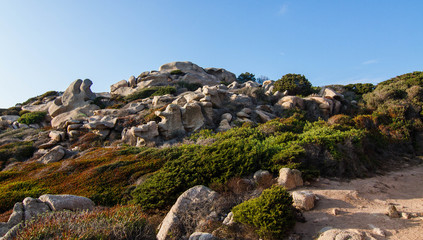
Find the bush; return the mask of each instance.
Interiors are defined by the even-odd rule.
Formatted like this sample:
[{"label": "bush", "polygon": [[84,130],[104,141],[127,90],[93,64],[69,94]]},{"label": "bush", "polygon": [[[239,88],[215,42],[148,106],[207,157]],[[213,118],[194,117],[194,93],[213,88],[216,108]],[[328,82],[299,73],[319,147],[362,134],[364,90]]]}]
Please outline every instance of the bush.
[{"label": "bush", "polygon": [[369,83],[358,83],[354,84],[349,84],[345,86],[344,85],[345,90],[354,92],[356,95],[361,96],[364,94],[372,92],[375,88],[375,87],[373,84]]},{"label": "bush", "polygon": [[128,102],[136,100],[141,99],[147,98],[151,96],[159,96],[168,94],[172,94],[176,93],[176,91],[175,87],[167,86],[160,86],[158,87],[153,87],[142,89],[125,97],[125,100]]},{"label": "bush", "polygon": [[33,145],[33,143],[31,142],[13,142],[15,143],[11,143],[0,146],[0,170],[3,169],[4,165],[9,162],[13,160],[18,161],[22,161],[26,160],[32,156],[36,149]]},{"label": "bush", "polygon": [[177,70],[173,70],[169,73],[172,75],[184,75],[184,73],[179,69],[175,69]]},{"label": "bush", "polygon": [[84,211],[72,212],[67,210],[61,211],[49,212],[39,216],[34,220],[26,222],[18,228],[15,239],[129,239],[155,239],[155,233],[153,228],[147,221],[146,217],[137,206],[117,206],[110,209],[98,209],[88,212]]},{"label": "bush", "polygon": [[274,91],[278,91],[283,92],[287,90],[289,95],[299,95],[306,96],[312,93],[313,91],[311,83],[308,80],[304,75],[296,74],[286,74],[280,79],[275,82],[274,87]]},{"label": "bush", "polygon": [[188,89],[188,91],[193,91],[197,90],[197,89],[202,87],[202,84],[200,83],[189,83],[184,81],[181,81],[177,82],[177,83],[179,87]]},{"label": "bush", "polygon": [[257,198],[249,200],[233,208],[232,211],[234,215],[234,221],[255,226],[257,229],[257,233],[262,237],[266,239],[282,239],[286,234],[295,224],[295,217],[292,206],[293,200],[289,193],[281,186],[275,186],[270,189],[264,190],[261,196]]},{"label": "bush", "polygon": [[251,73],[247,72],[243,73],[242,73],[237,77],[237,81],[240,83],[244,83],[248,81],[253,81],[255,82],[256,80],[255,75]]},{"label": "bush", "polygon": [[28,124],[26,125],[38,123],[42,122],[45,118],[47,114],[46,112],[29,112],[31,113],[26,113],[21,116],[18,120],[19,123]]}]

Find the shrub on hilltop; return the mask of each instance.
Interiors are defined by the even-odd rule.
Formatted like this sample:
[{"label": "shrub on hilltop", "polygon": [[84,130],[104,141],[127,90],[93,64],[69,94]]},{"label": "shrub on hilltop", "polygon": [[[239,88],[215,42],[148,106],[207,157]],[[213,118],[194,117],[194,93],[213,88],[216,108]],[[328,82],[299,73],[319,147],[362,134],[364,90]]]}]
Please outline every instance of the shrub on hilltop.
[{"label": "shrub on hilltop", "polygon": [[46,112],[27,112],[29,113],[24,113],[18,120],[19,123],[28,124],[26,125],[32,124],[41,123],[45,118],[47,114]]},{"label": "shrub on hilltop", "polygon": [[282,92],[287,91],[289,95],[299,95],[306,96],[312,93],[313,93],[312,85],[311,84],[307,78],[306,79],[304,75],[296,74],[286,74],[280,79],[275,82],[274,87],[274,91],[278,91]]}]

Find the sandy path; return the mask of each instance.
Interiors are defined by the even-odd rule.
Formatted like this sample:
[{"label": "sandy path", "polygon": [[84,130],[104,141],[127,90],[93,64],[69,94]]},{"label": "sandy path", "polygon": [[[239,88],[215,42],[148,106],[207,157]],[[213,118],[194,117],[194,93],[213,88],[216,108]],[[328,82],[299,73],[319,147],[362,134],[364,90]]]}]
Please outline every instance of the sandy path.
[{"label": "sandy path", "polygon": [[[342,182],[325,179],[321,179],[306,187],[300,189],[309,190],[315,193],[320,199],[313,210],[304,213],[307,223],[297,223],[295,229],[295,233],[301,236],[301,239],[314,239],[322,228],[329,227],[341,229],[356,229],[367,232],[377,239],[393,239],[416,240],[423,240],[423,163],[417,166],[405,168],[398,171],[389,173],[385,175],[366,179],[359,179],[346,182]],[[385,215],[389,204],[394,204],[400,213],[404,212],[419,215],[410,219],[398,218],[391,218]],[[380,228],[386,236],[375,233],[374,228]],[[333,214],[334,207],[340,210],[338,215]]]}]

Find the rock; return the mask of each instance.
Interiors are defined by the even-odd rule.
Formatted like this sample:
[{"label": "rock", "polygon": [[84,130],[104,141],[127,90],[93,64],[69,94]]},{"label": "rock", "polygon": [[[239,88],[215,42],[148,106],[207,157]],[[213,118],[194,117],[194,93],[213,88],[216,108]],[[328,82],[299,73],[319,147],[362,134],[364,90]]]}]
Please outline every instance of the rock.
[{"label": "rock", "polygon": [[254,179],[256,183],[261,184],[271,183],[273,179],[272,173],[271,175],[270,172],[266,170],[259,170],[254,173],[253,178]]},{"label": "rock", "polygon": [[120,109],[103,109],[95,110],[93,111],[94,115],[99,116],[105,116],[118,117],[122,117],[126,116],[130,114],[130,111],[127,109],[123,109],[124,108]]},{"label": "rock", "polygon": [[137,85],[137,81],[135,77],[136,76],[130,76],[128,80],[128,83],[130,87],[136,87]]},{"label": "rock", "polygon": [[410,219],[411,217],[412,216],[408,213],[402,212],[401,215],[402,218],[405,219]]},{"label": "rock", "polygon": [[337,92],[330,88],[325,88],[324,90],[323,97],[336,100],[338,101],[342,101],[344,98],[344,96],[342,94],[338,93]]},{"label": "rock", "polygon": [[17,120],[21,117],[17,115],[7,115],[3,116],[0,116],[0,121],[6,122],[6,123],[10,125],[17,121]]},{"label": "rock", "polygon": [[308,211],[314,208],[316,198],[315,194],[309,191],[294,191],[293,193],[292,191],[293,202],[293,206],[299,209]]},{"label": "rock", "polygon": [[345,230],[335,229],[331,229],[322,233],[317,240],[368,240],[373,239],[375,238],[370,238],[367,235],[356,230]]},{"label": "rock", "polygon": [[142,102],[133,102],[129,103],[122,108],[126,110],[127,110],[129,114],[135,114],[143,110],[144,108],[145,110],[145,104]]},{"label": "rock", "polygon": [[65,140],[65,133],[61,131],[50,131],[49,136],[50,137],[52,141],[59,142]]},{"label": "rock", "polygon": [[336,208],[333,208],[332,211],[332,215],[336,216],[340,214],[340,210]]},{"label": "rock", "polygon": [[194,232],[194,233],[190,235],[189,240],[217,240],[220,238],[217,238],[213,235],[209,233],[199,232]]},{"label": "rock", "polygon": [[67,131],[69,132],[73,130],[77,130],[81,128],[83,125],[81,124],[70,124],[69,126],[68,124]]},{"label": "rock", "polygon": [[110,86],[111,93],[113,93],[118,89],[124,87],[128,87],[129,85],[127,81],[126,80],[122,80]]},{"label": "rock", "polygon": [[231,225],[235,223],[233,217],[233,212],[230,212],[223,221],[222,224],[230,226]]},{"label": "rock", "polygon": [[236,115],[238,116],[236,117],[243,118],[250,118],[249,114],[246,113],[242,111],[238,112]]},{"label": "rock", "polygon": [[92,104],[87,104],[83,106],[60,114],[56,116],[52,119],[51,124],[53,128],[60,128],[64,127],[65,123],[72,120],[83,121],[87,119],[89,117],[93,115],[93,111],[98,109],[100,108],[96,105]]},{"label": "rock", "polygon": [[214,125],[213,123],[214,111],[213,113],[212,103],[208,102],[199,102],[200,106],[202,107],[202,111],[203,115],[205,118],[207,124],[210,125]]},{"label": "rock", "polygon": [[101,137],[102,140],[104,140],[108,137],[111,132],[111,130],[109,129],[94,129],[96,130],[91,131],[95,134]]},{"label": "rock", "polygon": [[[24,208],[23,203],[17,202],[19,203],[15,203],[12,214],[11,215],[9,218],[7,223],[9,228],[11,228],[16,225],[20,223],[20,222],[24,220]],[[0,235],[1,237],[1,233]]]},{"label": "rock", "polygon": [[215,130],[218,132],[224,132],[232,128],[227,119],[223,119],[220,123],[219,127]]},{"label": "rock", "polygon": [[394,218],[400,218],[401,215],[400,214],[397,210],[395,206],[393,205],[389,205],[388,210],[387,208],[387,213],[386,213],[389,217]]},{"label": "rock", "polygon": [[[295,107],[299,107],[300,109],[304,109],[304,101],[302,98],[295,96],[285,96],[281,98],[276,104],[281,106],[285,109],[289,109]],[[291,107],[289,108],[285,108],[289,105]],[[289,104],[287,104],[288,102]]]},{"label": "rock", "polygon": [[137,137],[137,146],[140,145],[144,145],[152,141],[158,136],[159,136],[158,126],[156,122],[155,121],[151,121],[146,124],[141,125],[137,127],[132,127],[130,131],[132,132],[133,136]]},{"label": "rock", "polygon": [[193,132],[198,130],[202,128],[203,127],[205,123],[205,119],[202,113],[202,110],[200,105],[196,103],[192,102],[190,103],[185,104],[185,105],[181,110],[182,118],[182,122],[184,127],[187,132]]},{"label": "rock", "polygon": [[220,82],[231,83],[236,81],[236,75],[222,68],[205,68],[204,70],[209,74],[214,76],[217,77]]},{"label": "rock", "polygon": [[62,160],[65,155],[66,151],[66,150],[64,147],[60,146],[56,146],[38,160],[38,162],[45,164],[46,164],[59,161]]},{"label": "rock", "polygon": [[213,203],[218,196],[217,193],[204,186],[196,186],[189,189],[179,196],[177,200],[168,213],[161,224],[160,229],[157,235],[157,240],[172,239],[178,239],[190,236],[185,234],[185,229],[195,229],[196,222],[200,222],[201,218],[210,215],[210,209]]},{"label": "rock", "polygon": [[53,147],[57,145],[58,143],[57,141],[51,140],[49,142],[42,144],[39,146],[37,147],[40,149],[48,149]]},{"label": "rock", "polygon": [[162,107],[172,102],[175,98],[171,95],[167,94],[168,95],[158,96],[154,96],[152,104],[153,104],[154,108],[157,108]]},{"label": "rock", "polygon": [[168,105],[165,111],[157,111],[154,113],[162,119],[160,123],[159,124],[159,132],[160,130],[161,135],[163,135],[165,139],[170,139],[176,136],[185,134],[185,130],[182,121],[181,111],[179,106],[174,104],[169,104],[171,105]]},{"label": "rock", "polygon": [[278,184],[283,186],[288,190],[295,188],[299,186],[303,186],[303,181],[301,177],[301,172],[295,169],[283,168],[279,170]]},{"label": "rock", "polygon": [[93,209],[95,205],[93,201],[88,198],[80,196],[70,195],[53,195],[47,194],[40,196],[38,199],[45,203],[49,206],[51,210],[55,211],[66,210],[70,210],[74,211],[79,210],[93,210]]},{"label": "rock", "polygon": [[187,103],[194,101],[198,101],[206,96],[202,93],[188,92],[188,93],[183,95],[183,96],[186,100]]},{"label": "rock", "polygon": [[1,236],[4,236],[8,232],[10,228],[9,228],[7,223],[0,222],[0,235],[0,240],[3,240],[3,238],[1,238]]},{"label": "rock", "polygon": [[226,113],[222,115],[221,118],[222,120],[226,119],[229,123],[232,119],[232,115],[230,113]]},{"label": "rock", "polygon": [[264,123],[271,120],[271,119],[277,117],[275,116],[260,110],[256,109],[255,112],[259,117],[262,123]]},{"label": "rock", "polygon": [[88,119],[88,123],[83,126],[89,129],[109,129],[114,128],[115,124],[116,126],[117,119],[116,117],[110,116],[103,116],[105,117],[99,116],[93,116],[89,118]]},{"label": "rock", "polygon": [[24,220],[27,221],[31,220],[34,217],[38,215],[51,210],[47,204],[38,199],[30,198],[32,197],[28,197],[23,200],[24,214]]}]

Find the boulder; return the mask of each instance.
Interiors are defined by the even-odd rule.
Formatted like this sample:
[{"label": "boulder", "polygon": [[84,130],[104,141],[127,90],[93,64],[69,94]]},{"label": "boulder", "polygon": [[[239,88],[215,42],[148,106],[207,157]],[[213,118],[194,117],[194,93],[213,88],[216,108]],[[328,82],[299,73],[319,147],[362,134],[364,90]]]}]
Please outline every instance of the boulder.
[{"label": "boulder", "polygon": [[179,106],[174,104],[170,104],[166,107],[166,111],[156,111],[155,114],[161,118],[161,122],[159,124],[159,130],[161,135],[166,139],[170,139],[176,136],[185,134],[185,130],[182,121],[181,111]]},{"label": "boulder", "polygon": [[278,181],[277,179],[278,184],[284,187],[288,190],[290,190],[299,186],[303,186],[303,181],[301,177],[301,172],[295,169],[283,168],[281,170],[280,168],[279,174]]},{"label": "boulder", "polygon": [[4,116],[0,116],[0,121],[4,122],[10,125],[12,124],[20,118],[20,116],[16,115],[6,115]]},{"label": "boulder", "polygon": [[253,176],[254,181],[258,184],[267,184],[272,182],[273,178],[272,174],[269,171],[265,170],[259,170],[255,172]]},{"label": "boulder", "polygon": [[115,124],[116,126],[117,118],[109,115],[106,116],[93,116],[88,118],[88,123],[84,125],[86,128],[91,129],[98,129],[100,130],[105,129],[109,129],[114,128]]},{"label": "boulder", "polygon": [[258,109],[256,109],[255,112],[259,118],[262,123],[264,123],[271,120],[272,119],[276,117],[275,115],[262,111]]},{"label": "boulder", "polygon": [[374,240],[376,239],[364,233],[357,230],[351,230],[331,229],[324,232],[319,236],[317,240]]},{"label": "boulder", "polygon": [[224,113],[226,114],[222,114],[221,119],[222,120],[226,119],[229,123],[232,119],[232,114],[228,113]]},{"label": "boulder", "polygon": [[213,235],[209,233],[199,232],[195,232],[190,235],[189,240],[219,240],[219,238],[218,238]]},{"label": "boulder", "polygon": [[225,225],[229,226],[234,224],[235,222],[233,218],[234,218],[233,216],[233,212],[230,212],[225,218],[222,223],[224,225]]},{"label": "boulder", "polygon": [[130,113],[133,114],[127,109],[98,109],[100,110],[95,110],[93,111],[94,115],[99,116],[106,116],[119,117],[123,117],[129,115]]},{"label": "boulder", "polygon": [[64,112],[64,113],[58,115],[52,119],[51,124],[53,128],[60,128],[65,127],[66,122],[74,120],[81,121],[81,122],[85,120],[89,117],[93,115],[93,111],[98,109],[100,108],[96,105],[92,104],[89,104],[82,107],[77,108],[68,112]]},{"label": "boulder", "polygon": [[310,210],[315,207],[316,196],[315,194],[309,191],[294,191],[293,193],[292,191],[293,202],[293,206],[299,209],[304,210]]},{"label": "boulder", "polygon": [[232,128],[227,119],[223,119],[220,123],[218,129],[217,127],[217,132],[224,132]]},{"label": "boulder", "polygon": [[158,240],[187,238],[190,234],[187,230],[195,229],[198,222],[210,214],[212,204],[218,196],[217,193],[204,186],[196,186],[189,189],[179,196],[176,202],[172,207],[162,222],[157,237]]},{"label": "boulder", "polygon": [[129,103],[122,108],[126,110],[127,110],[129,114],[135,114],[145,109],[145,104],[142,102],[133,102]]},{"label": "boulder", "polygon": [[301,109],[304,109],[304,102],[302,98],[295,96],[284,96],[277,102],[277,106],[278,105],[282,106],[283,109],[288,109],[290,108],[297,107]]},{"label": "boulder", "polygon": [[59,145],[60,146],[57,146],[52,149],[38,160],[38,162],[45,164],[46,164],[59,161],[62,160],[66,153],[66,149],[63,147]]},{"label": "boulder", "polygon": [[65,133],[61,131],[50,131],[49,136],[52,141],[59,142],[65,140]]},{"label": "boulder", "polygon": [[386,213],[389,217],[394,218],[399,218],[401,217],[400,213],[399,213],[394,205],[389,205],[388,210],[387,208],[387,213]]},{"label": "boulder", "polygon": [[137,85],[137,78],[136,80],[135,76],[130,76],[128,80],[129,87],[136,87]]},{"label": "boulder", "polygon": [[51,210],[55,211],[66,210],[70,210],[74,211],[79,210],[91,210],[93,209],[95,205],[93,201],[88,198],[80,196],[70,195],[53,195],[47,194],[40,196],[38,199],[45,203],[49,206]]},{"label": "boulder", "polygon": [[201,107],[198,103],[192,102],[185,104],[185,106],[181,108],[182,118],[182,122],[184,127],[187,132],[192,132],[196,131],[200,129],[204,126],[205,123],[205,119],[202,113],[202,111]]},{"label": "boulder", "polygon": [[16,225],[20,223],[20,222],[24,220],[24,208],[23,203],[19,202],[17,204],[16,202],[13,208],[13,211],[10,217],[9,218],[7,223],[9,228],[11,228]]},{"label": "boulder", "polygon": [[176,98],[169,94],[161,96],[154,96],[152,103],[154,107],[155,108],[159,108],[164,106],[174,101],[174,99]]},{"label": "boulder", "polygon": [[129,87],[129,85],[127,81],[126,80],[122,80],[110,86],[111,93],[113,93],[118,89],[124,87]]},{"label": "boulder", "polygon": [[50,207],[45,203],[38,199],[30,198],[32,197],[28,197],[23,200],[24,214],[24,220],[27,221],[31,220],[34,217],[45,212],[51,211]]},{"label": "boulder", "polygon": [[323,97],[326,98],[332,99],[334,100],[341,101],[345,98],[344,97],[342,94],[338,93],[332,89],[330,88],[325,88],[324,90]]},{"label": "boulder", "polygon": [[158,136],[159,136],[158,126],[156,122],[155,121],[151,121],[146,124],[141,125],[137,127],[132,127],[127,134],[134,136],[135,137],[127,136],[123,137],[123,140],[132,143],[133,145],[135,141],[137,142],[137,146],[141,146],[146,144],[147,143],[152,141]]},{"label": "boulder", "polygon": [[206,73],[207,73],[216,77],[217,77],[220,82],[231,83],[236,81],[236,75],[233,73],[226,70],[222,68],[205,68]]}]

